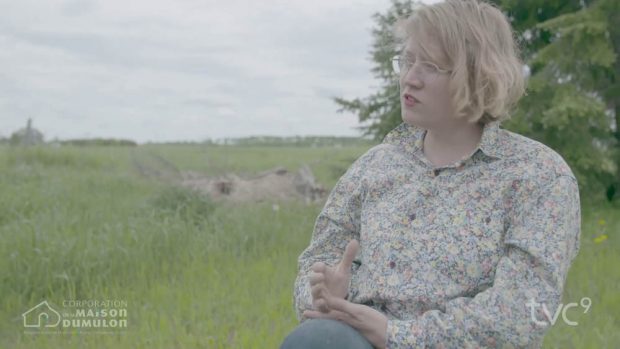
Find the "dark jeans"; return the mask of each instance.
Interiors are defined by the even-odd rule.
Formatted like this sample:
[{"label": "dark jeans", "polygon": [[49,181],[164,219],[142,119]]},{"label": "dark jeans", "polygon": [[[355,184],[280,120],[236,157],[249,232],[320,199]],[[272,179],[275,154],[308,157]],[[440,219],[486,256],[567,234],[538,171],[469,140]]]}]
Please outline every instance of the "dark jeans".
[{"label": "dark jeans", "polygon": [[328,319],[309,319],[304,321],[287,336],[279,349],[373,349],[373,346],[356,330],[344,322]]}]

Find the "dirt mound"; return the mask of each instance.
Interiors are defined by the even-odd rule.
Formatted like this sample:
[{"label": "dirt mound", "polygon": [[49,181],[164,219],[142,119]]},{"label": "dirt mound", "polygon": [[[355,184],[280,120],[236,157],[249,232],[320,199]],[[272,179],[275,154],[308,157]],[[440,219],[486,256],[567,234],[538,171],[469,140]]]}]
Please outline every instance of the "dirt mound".
[{"label": "dirt mound", "polygon": [[327,190],[317,183],[308,165],[303,165],[298,171],[293,173],[282,167],[277,167],[248,178],[232,173],[217,177],[210,177],[198,172],[186,171],[179,171],[174,164],[160,155],[150,152],[142,152],[134,151],[131,158],[134,168],[143,176],[164,182],[183,186],[207,194],[213,199],[218,201],[247,202],[301,200],[307,203],[317,202],[324,198]]},{"label": "dirt mound", "polygon": [[294,199],[302,200],[307,203],[319,201],[325,196],[326,190],[317,183],[308,165],[303,165],[295,174],[282,167],[275,168],[261,173],[251,178],[242,178],[234,174],[210,178],[194,172],[183,172],[181,185],[206,193],[215,200],[223,200],[236,202],[284,201]]}]

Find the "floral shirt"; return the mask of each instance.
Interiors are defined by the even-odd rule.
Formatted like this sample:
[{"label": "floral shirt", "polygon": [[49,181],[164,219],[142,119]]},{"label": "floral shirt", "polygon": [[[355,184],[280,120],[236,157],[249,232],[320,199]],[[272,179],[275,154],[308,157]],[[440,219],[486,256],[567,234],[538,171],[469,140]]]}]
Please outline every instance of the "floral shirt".
[{"label": "floral shirt", "polygon": [[308,278],[311,265],[320,261],[332,266],[339,262],[349,241],[356,238],[360,243],[360,249],[354,261],[348,299],[352,302],[370,306],[388,316],[386,348],[421,348],[540,347],[543,336],[560,301],[567,272],[579,249],[580,231],[580,208],[578,186],[575,176],[560,155],[541,143],[501,128],[497,121],[485,125],[480,143],[470,155],[448,166],[436,167],[424,156],[422,147],[425,130],[403,123],[389,133],[383,141],[356,160],[335,186],[316,222],[310,244],[299,257],[298,274],[294,288],[294,301],[298,319],[302,321],[302,310],[313,308]]}]

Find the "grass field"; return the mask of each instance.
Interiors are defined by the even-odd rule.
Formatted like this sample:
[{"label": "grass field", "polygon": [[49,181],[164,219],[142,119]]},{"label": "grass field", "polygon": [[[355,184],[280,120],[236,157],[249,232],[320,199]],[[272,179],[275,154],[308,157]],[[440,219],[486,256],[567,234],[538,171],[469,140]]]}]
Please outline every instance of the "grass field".
[{"label": "grass field", "polygon": [[[0,148],[0,348],[277,348],[282,340],[296,325],[292,303],[292,288],[296,273],[296,259],[308,243],[320,205],[285,203],[276,211],[269,202],[231,206],[214,203],[202,196],[141,175],[135,168],[136,160],[155,155],[168,160],[175,168],[213,175],[232,172],[252,174],[280,165],[295,171],[303,162],[309,164],[320,182],[330,189],[353,160],[369,147],[316,148],[161,146],[132,147]],[[545,348],[620,348],[620,241],[620,208],[587,201],[583,206],[583,227],[581,250],[569,274],[563,303],[578,302],[585,296],[592,300],[592,307],[584,314],[576,307],[566,313],[579,326],[568,326],[559,320],[545,339]],[[44,300],[60,308],[65,300],[120,300],[127,303],[127,328],[111,330],[107,333],[93,333],[86,330],[31,334],[24,330],[22,313]]]}]

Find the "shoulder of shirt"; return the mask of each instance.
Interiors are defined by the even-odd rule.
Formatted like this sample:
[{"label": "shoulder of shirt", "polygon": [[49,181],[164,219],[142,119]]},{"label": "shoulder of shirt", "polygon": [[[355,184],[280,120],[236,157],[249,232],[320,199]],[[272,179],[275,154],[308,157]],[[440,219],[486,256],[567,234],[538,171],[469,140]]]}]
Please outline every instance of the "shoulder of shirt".
[{"label": "shoulder of shirt", "polygon": [[390,151],[391,146],[387,144],[380,143],[380,144],[375,145],[369,149],[363,154],[356,159],[355,164],[362,165],[366,165],[372,162],[377,158],[381,159],[381,154],[386,154],[384,153]]},{"label": "shoulder of shirt", "polygon": [[499,145],[503,148],[504,161],[506,161],[508,166],[518,168],[521,175],[524,179],[535,179],[538,181],[552,181],[561,176],[566,176],[571,178],[576,181],[576,177],[563,157],[550,147],[540,142],[520,134],[504,129],[499,129]]}]

